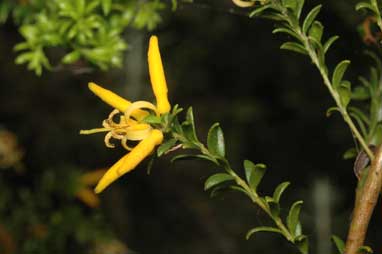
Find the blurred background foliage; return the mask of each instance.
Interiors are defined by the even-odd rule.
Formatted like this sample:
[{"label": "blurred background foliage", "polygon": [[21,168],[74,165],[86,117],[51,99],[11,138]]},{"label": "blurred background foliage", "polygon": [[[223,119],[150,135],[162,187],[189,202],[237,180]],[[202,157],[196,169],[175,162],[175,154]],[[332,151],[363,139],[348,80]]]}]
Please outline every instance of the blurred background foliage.
[{"label": "blurred background foliage", "polygon": [[[87,82],[94,81],[130,99],[152,99],[147,71],[146,52],[150,34],[158,35],[172,103],[180,103],[184,108],[193,105],[199,137],[205,137],[209,126],[219,120],[225,133],[228,155],[234,167],[239,168],[243,159],[266,163],[270,167],[259,191],[270,192],[279,182],[288,180],[293,183],[284,197],[286,203],[299,199],[305,200],[301,216],[306,231],[310,235],[313,253],[329,253],[331,232],[344,238],[350,218],[356,181],[353,171],[353,161],[341,159],[343,152],[353,144],[350,132],[337,114],[327,119],[325,110],[333,104],[317,72],[305,57],[278,49],[285,38],[270,34],[274,24],[268,21],[248,18],[243,10],[235,8],[229,0],[194,0],[192,4],[179,1],[175,12],[171,1],[112,1],[125,6],[121,9],[108,9],[106,1],[2,1],[12,18],[7,18],[2,8],[0,34],[0,127],[0,253],[133,253],[133,249],[139,253],[277,253],[293,249],[279,235],[259,234],[247,241],[244,237],[247,230],[256,225],[267,224],[265,216],[236,192],[212,199],[203,190],[203,181],[215,171],[211,164],[200,161],[170,163],[167,159],[157,160],[149,177],[145,165],[125,176],[100,196],[100,206],[95,209],[77,195],[85,186],[81,180],[84,174],[110,165],[124,153],[123,148],[105,149],[102,136],[78,136],[79,130],[95,126],[111,111],[87,90]],[[307,9],[321,2],[323,6],[320,16],[328,34],[337,34],[341,36],[328,55],[328,64],[334,66],[340,59],[348,58],[353,61],[347,74],[352,81],[369,71],[370,59],[363,54],[364,44],[357,30],[364,18],[354,10],[355,0],[324,1],[307,1]],[[82,15],[103,25],[94,25],[91,21],[89,33],[78,32],[88,23],[76,20],[74,15],[57,10],[64,4],[80,3],[96,3],[92,12]],[[381,209],[377,208],[369,233],[369,244],[376,241],[381,232]],[[46,12],[37,14],[39,4],[49,5]],[[14,65],[15,59],[19,63],[26,63],[31,72],[22,65]],[[70,24],[59,30],[63,20]],[[90,52],[107,52],[94,57]],[[377,253],[381,246],[372,246]],[[138,19],[140,11],[146,18]],[[124,12],[134,12],[132,17]]]}]

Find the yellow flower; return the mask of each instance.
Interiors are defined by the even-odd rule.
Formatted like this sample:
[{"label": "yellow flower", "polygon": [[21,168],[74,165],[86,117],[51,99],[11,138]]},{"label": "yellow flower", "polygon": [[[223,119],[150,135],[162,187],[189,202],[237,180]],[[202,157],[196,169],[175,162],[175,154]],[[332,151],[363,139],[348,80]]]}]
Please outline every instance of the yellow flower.
[{"label": "yellow flower", "polygon": [[[171,108],[167,95],[168,91],[158,44],[158,40],[156,36],[152,36],[149,43],[148,58],[149,71],[152,87],[156,100],[156,105],[146,101],[141,101],[131,102],[106,89],[103,88],[92,82],[89,83],[89,89],[106,103],[115,108],[110,114],[108,118],[102,122],[103,128],[99,128],[90,130],[82,130],[80,134],[90,134],[100,132],[108,132],[105,136],[105,146],[112,148],[115,146],[110,141],[112,138],[120,140],[124,148],[130,151],[111,167],[102,177],[95,189],[95,193],[100,193],[113,182],[121,176],[132,170],[153,151],[156,146],[162,143],[163,139],[163,134],[161,130],[157,129],[142,121],[149,114],[148,110],[150,110],[158,116],[169,112]],[[128,143],[132,141],[140,141],[135,147],[130,147]],[[114,117],[119,114],[119,119],[115,122]]]},{"label": "yellow flower", "polygon": [[94,192],[89,188],[92,186],[96,185],[98,181],[102,178],[106,171],[106,169],[99,169],[94,171],[85,173],[80,177],[79,182],[80,187],[76,193],[75,194],[76,197],[89,207],[94,208],[98,207],[100,205],[100,201],[98,196],[94,194]]}]

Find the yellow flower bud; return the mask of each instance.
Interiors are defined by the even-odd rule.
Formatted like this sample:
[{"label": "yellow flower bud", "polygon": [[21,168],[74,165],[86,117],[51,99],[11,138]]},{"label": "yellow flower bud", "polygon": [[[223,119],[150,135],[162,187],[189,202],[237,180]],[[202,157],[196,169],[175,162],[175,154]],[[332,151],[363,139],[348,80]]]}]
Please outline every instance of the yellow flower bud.
[{"label": "yellow flower bud", "polygon": [[[92,82],[91,81],[88,85],[89,89],[96,95],[106,103],[113,107],[114,108],[118,109],[120,112],[124,113],[132,103],[109,90],[103,88]],[[139,120],[140,120],[147,116],[149,113],[143,110],[135,110],[131,115]]]},{"label": "yellow flower bud", "polygon": [[149,72],[153,91],[156,98],[158,112],[161,114],[169,112],[171,108],[168,98],[167,93],[168,93],[166,81],[163,67],[160,53],[158,43],[158,39],[155,35],[150,38],[149,44],[148,57]]},{"label": "yellow flower bud", "polygon": [[124,156],[108,170],[99,182],[95,189],[95,192],[98,193],[102,192],[104,189],[121,176],[127,173],[132,170],[153,151],[156,145],[159,145],[163,140],[163,134],[160,130],[154,129],[147,138],[143,140],[136,146],[132,149],[130,153],[129,153]]}]

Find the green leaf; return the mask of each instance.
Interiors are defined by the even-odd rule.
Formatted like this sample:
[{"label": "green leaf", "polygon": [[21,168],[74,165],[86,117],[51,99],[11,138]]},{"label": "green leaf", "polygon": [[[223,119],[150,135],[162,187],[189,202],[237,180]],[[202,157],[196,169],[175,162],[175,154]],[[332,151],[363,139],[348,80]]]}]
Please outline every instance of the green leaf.
[{"label": "green leaf", "polygon": [[374,7],[369,3],[363,2],[358,3],[355,7],[355,10],[358,11],[362,9],[367,9],[375,13]]},{"label": "green leaf", "polygon": [[345,72],[348,67],[350,63],[350,61],[348,60],[343,60],[336,66],[332,77],[332,84],[333,88],[337,90],[340,85],[341,82]]},{"label": "green leaf", "polygon": [[219,123],[214,123],[209,130],[207,138],[207,146],[210,152],[214,155],[224,158],[225,156],[225,148],[224,137],[223,132],[219,125]]},{"label": "green leaf", "polygon": [[290,35],[295,38],[299,40],[301,39],[299,35],[292,30],[288,28],[280,27],[281,28],[277,28],[272,31],[273,34],[280,33],[285,33]]},{"label": "green leaf", "polygon": [[299,17],[300,19],[302,9],[303,9],[304,4],[304,0],[297,0],[297,6],[295,11],[298,19]]},{"label": "green leaf", "polygon": [[178,155],[172,158],[170,162],[172,163],[173,162],[180,160],[200,159],[210,161],[216,164],[218,164],[218,162],[212,158],[209,157],[205,155],[199,154],[180,154],[182,155]]},{"label": "green leaf", "polygon": [[331,37],[324,43],[323,48],[324,53],[326,53],[334,42],[338,39],[339,39],[339,36],[333,36]]},{"label": "green leaf", "polygon": [[160,145],[157,149],[157,153],[158,157],[162,156],[164,154],[169,150],[176,144],[177,140],[175,139],[170,139]]},{"label": "green leaf", "polygon": [[295,42],[285,42],[279,47],[282,49],[293,51],[302,54],[307,54],[307,52],[304,47],[300,44]]},{"label": "green leaf", "polygon": [[255,164],[252,162],[248,160],[245,160],[244,163],[244,167],[247,180],[247,181],[249,185],[252,189],[256,190],[264,175],[266,170],[266,166],[263,164]]},{"label": "green leaf", "polygon": [[348,159],[352,159],[356,157],[358,153],[357,152],[355,148],[349,148],[348,151],[347,149],[343,155],[343,159],[347,160]]},{"label": "green leaf", "polygon": [[275,218],[279,217],[280,211],[280,206],[278,202],[272,197],[266,196],[265,198],[265,202],[266,202],[270,210],[273,217],[274,218]]},{"label": "green leaf", "polygon": [[282,0],[282,2],[283,6],[287,8],[292,10],[295,14],[296,13],[298,5],[298,4],[297,0]]},{"label": "green leaf", "polygon": [[367,87],[363,86],[356,86],[352,92],[351,98],[355,100],[366,100],[370,98],[370,91]]},{"label": "green leaf", "polygon": [[296,230],[299,222],[299,218],[301,207],[303,203],[303,201],[296,201],[292,206],[287,217],[287,224],[288,228],[293,236],[297,237],[296,232],[297,234]]},{"label": "green leaf", "polygon": [[273,194],[273,198],[275,201],[275,202],[279,203],[280,201],[281,196],[286,189],[290,184],[290,182],[282,182],[284,183],[280,183],[275,189]]},{"label": "green leaf", "polygon": [[315,19],[318,14],[319,13],[322,6],[323,5],[318,5],[312,9],[307,15],[303,23],[302,28],[303,33],[306,34],[308,30],[311,26]]},{"label": "green leaf", "polygon": [[339,94],[341,103],[341,105],[345,108],[347,107],[351,99],[352,92],[351,91],[351,83],[348,81],[342,81],[338,89],[337,90]]},{"label": "green leaf", "polygon": [[357,253],[364,254],[372,254],[373,252],[372,248],[368,246],[361,246],[357,251]]},{"label": "green leaf", "polygon": [[339,253],[339,254],[343,254],[345,249],[345,245],[344,241],[335,235],[331,235],[333,236],[331,237]]},{"label": "green leaf", "polygon": [[181,124],[184,125],[184,128],[183,128],[185,136],[191,141],[194,142],[198,142],[198,138],[197,137],[195,128],[194,117],[192,107],[189,107],[186,114],[186,121]]},{"label": "green leaf", "polygon": [[341,113],[341,110],[337,107],[330,107],[326,112],[326,116],[329,117],[330,117],[332,113],[336,111]]},{"label": "green leaf", "polygon": [[308,254],[309,246],[309,244],[308,239],[306,235],[300,235],[295,239],[295,243],[302,254]]},{"label": "green leaf", "polygon": [[207,190],[217,185],[227,181],[231,181],[234,180],[234,177],[228,174],[224,173],[218,173],[211,176],[205,181],[204,190]]},{"label": "green leaf", "polygon": [[81,56],[80,52],[78,51],[73,51],[69,53],[64,56],[61,60],[62,62],[66,64],[70,64],[76,62]]},{"label": "green leaf", "polygon": [[321,40],[324,28],[321,22],[317,21],[314,21],[309,30],[309,36],[313,38],[319,43],[321,42]]},{"label": "green leaf", "polygon": [[102,10],[104,14],[104,15],[108,15],[111,9],[112,1],[113,0],[102,0],[101,5],[102,3]]},{"label": "green leaf", "polygon": [[280,229],[272,227],[260,226],[261,227],[257,227],[252,229],[247,232],[246,237],[247,241],[254,233],[261,232],[270,232],[282,234],[282,231]]},{"label": "green leaf", "polygon": [[249,15],[250,18],[258,16],[260,16],[263,12],[271,7],[269,4],[265,4],[267,5],[264,5],[260,7],[254,9]]},{"label": "green leaf", "polygon": [[162,123],[162,122],[161,118],[155,115],[151,115],[151,114],[147,116],[143,119],[143,122],[150,124],[158,124]]}]

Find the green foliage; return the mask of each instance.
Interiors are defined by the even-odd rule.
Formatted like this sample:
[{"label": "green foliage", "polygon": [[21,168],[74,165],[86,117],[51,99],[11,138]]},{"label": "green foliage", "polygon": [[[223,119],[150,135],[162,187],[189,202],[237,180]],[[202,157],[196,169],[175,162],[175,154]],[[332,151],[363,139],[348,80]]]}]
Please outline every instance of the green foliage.
[{"label": "green foliage", "polygon": [[[279,233],[289,241],[295,244],[298,250],[302,253],[307,253],[308,249],[308,241],[306,236],[302,234],[301,227],[301,223],[299,218],[302,201],[298,201],[293,204],[286,218],[286,223],[283,222],[282,214],[280,212],[280,200],[283,193],[290,183],[284,182],[278,185],[273,192],[273,196],[261,196],[258,192],[258,188],[266,172],[266,165],[259,163],[256,164],[248,160],[243,161],[245,179],[241,178],[231,167],[225,155],[225,147],[223,131],[218,123],[213,124],[208,131],[207,140],[207,147],[201,142],[197,135],[192,108],[189,108],[186,113],[185,121],[181,122],[178,119],[178,113],[182,111],[176,105],[176,109],[166,117],[161,119],[162,121],[158,128],[164,130],[167,137],[166,141],[157,149],[157,155],[160,156],[181,148],[194,151],[175,155],[171,160],[190,159],[194,158],[206,160],[214,163],[214,165],[223,170],[208,177],[204,185],[204,190],[211,190],[211,196],[215,196],[225,190],[234,190],[245,194],[252,202],[258,206],[271,218],[274,223],[272,226],[260,226],[249,230],[246,236],[247,239],[255,233],[265,231]],[[164,118],[172,120],[167,123]],[[152,118],[148,117],[146,120]]]},{"label": "green foliage", "polygon": [[333,241],[336,247],[339,254],[343,254],[345,249],[345,245],[344,241],[337,236],[333,235],[332,238]]},{"label": "green foliage", "polygon": [[7,229],[9,239],[15,244],[17,244],[15,253],[63,253],[69,251],[73,248],[84,253],[89,246],[93,246],[97,241],[105,240],[111,237],[111,233],[107,229],[105,222],[98,210],[91,210],[79,204],[75,194],[80,186],[77,181],[79,176],[79,169],[68,166],[55,171],[51,170],[45,171],[37,178],[30,178],[30,172],[23,173],[10,171],[2,171],[0,179],[0,189],[2,194],[0,197],[0,216],[2,220],[0,224],[0,228]]},{"label": "green foliage", "polygon": [[[72,64],[82,59],[103,70],[122,66],[123,53],[127,48],[127,43],[122,36],[127,27],[152,30],[160,23],[161,19],[159,12],[165,8],[164,2],[157,0],[144,1],[132,0],[127,1],[117,0],[79,0],[29,1],[23,4],[7,0],[0,3],[0,23],[4,23],[11,14],[15,23],[20,26],[19,30],[25,41],[15,45],[15,50],[19,52],[16,62],[18,64],[27,64],[28,69],[34,71],[37,75],[41,75],[44,68],[50,70],[55,66]],[[47,54],[48,50],[59,47],[65,51],[58,63],[51,63]]]}]

